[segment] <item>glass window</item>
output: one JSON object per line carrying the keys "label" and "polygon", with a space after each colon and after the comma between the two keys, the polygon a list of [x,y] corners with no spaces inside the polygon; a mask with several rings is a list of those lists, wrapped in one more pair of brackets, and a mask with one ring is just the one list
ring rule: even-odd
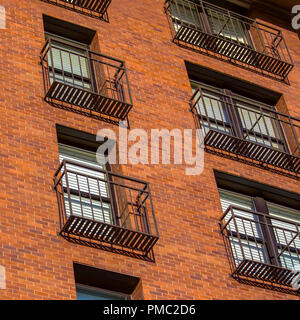
{"label": "glass window", "polygon": [[[262,263],[273,264],[279,265],[286,269],[300,271],[300,212],[294,209],[266,201],[262,198],[255,198],[219,188],[219,192],[223,213],[228,212],[222,224],[227,224],[226,229],[233,255],[237,267],[241,261],[245,259]],[[260,212],[255,208],[259,207],[258,202],[261,204],[263,202],[267,212]],[[228,211],[229,206],[234,207]]]}
{"label": "glass window", "polygon": [[80,88],[91,89],[91,79],[90,64],[86,45],[64,38],[59,37],[51,34],[46,34],[46,38],[51,38],[51,49],[47,55],[50,74],[50,78],[51,84],[54,80],[61,82]]}
{"label": "glass window", "polygon": [[80,285],[76,285],[76,288],[77,300],[126,300],[128,296],[122,294],[108,291],[100,289],[87,286]]}
{"label": "glass window", "polygon": [[[201,93],[200,91],[194,96],[194,100],[196,103],[196,111],[199,116],[204,137],[208,133],[211,128],[217,131],[230,134],[231,132],[230,123],[228,115],[225,108],[224,101],[222,101],[222,95],[215,90],[211,90],[203,88],[201,88]],[[191,82],[192,90],[194,94],[199,87],[200,86],[196,82]]]}
{"label": "glass window", "polygon": [[[71,214],[77,216],[84,217],[84,218],[109,224],[113,224],[110,195],[106,175],[103,171],[105,169],[104,160],[97,162],[96,153],[78,148],[62,144],[59,144],[59,151],[60,161],[67,160],[73,163],[67,163],[68,175],[63,177],[63,183],[66,191],[64,195],[66,212],[67,217]],[[70,192],[70,195],[67,191],[67,185]]]}
{"label": "glass window", "polygon": [[[280,259],[281,263],[285,268],[300,271],[300,212],[296,210],[283,206],[269,202],[267,203],[270,216],[276,218],[271,220],[273,225],[274,235],[276,239],[278,250],[280,255]],[[284,219],[284,222],[279,219]],[[287,246],[289,247],[287,250]]]}
{"label": "glass window", "polygon": [[258,216],[247,211],[255,211],[255,207],[252,198],[248,196],[225,190],[219,188],[219,192],[223,213],[231,206],[234,208],[226,215],[225,222],[228,223],[227,228],[230,234],[230,243],[236,265],[238,265],[242,260],[247,259],[266,263],[266,259],[262,237],[262,230],[259,221]]}
{"label": "glass window", "polygon": [[276,112],[272,106],[238,95],[231,91],[209,86],[205,84],[191,81],[191,85],[194,96],[194,105],[198,115],[204,136],[212,129],[219,132],[236,136],[241,139],[250,141],[277,150],[287,152],[287,147],[284,136],[278,116]]}
{"label": "glass window", "polygon": [[201,25],[199,19],[199,15],[197,11],[197,6],[190,2],[189,2],[182,0],[179,0],[175,1],[171,1],[170,5],[170,9],[171,15],[173,19],[175,31],[177,32],[179,29],[181,25],[183,25],[198,29],[200,28],[201,30]]}
{"label": "glass window", "polygon": [[228,40],[240,43],[246,45],[250,45],[250,41],[249,34],[247,28],[247,24],[243,22],[240,18],[236,18],[233,14],[230,15],[226,12],[218,11],[214,9],[207,7],[207,13],[213,34],[217,36],[222,37]]}

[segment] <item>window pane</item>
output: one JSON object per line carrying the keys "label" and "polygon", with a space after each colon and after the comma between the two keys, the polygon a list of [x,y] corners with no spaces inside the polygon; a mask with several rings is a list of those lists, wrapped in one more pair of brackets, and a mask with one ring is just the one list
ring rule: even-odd
{"label": "window pane", "polygon": [[207,12],[211,26],[212,30],[215,35],[223,37],[229,40],[238,42],[245,45],[249,45],[248,32],[246,28],[246,24],[239,19],[234,17],[232,14],[231,18],[227,13],[219,12],[211,8],[207,8]]}
{"label": "window pane", "polygon": [[[104,159],[102,159],[102,164],[97,162],[96,153],[61,144],[59,145],[60,161],[67,160],[74,162],[74,164],[67,163],[68,175],[62,178],[64,188],[69,187],[70,196],[66,191],[64,195],[66,214],[68,217],[72,212],[72,215],[79,216],[89,219],[111,224],[113,223],[110,200],[110,194],[108,189],[107,178],[106,174],[96,169],[105,170]],[[88,166],[91,168],[86,168],[83,166]]]}
{"label": "window pane", "polygon": [[284,147],[284,143],[280,135],[280,123],[276,120],[275,113],[273,113],[263,108],[256,107],[243,101],[236,99],[235,101],[238,111],[242,127],[244,131],[244,139],[269,147],[283,151]]}
{"label": "window pane", "polygon": [[[194,100],[196,104],[196,110],[199,117],[204,136],[210,129],[229,134],[231,133],[230,124],[228,116],[226,110],[224,102],[222,101],[221,94],[202,88],[200,93],[199,91],[195,96]],[[191,83],[193,94],[199,86],[199,85],[193,82]]]}
{"label": "window pane", "polygon": [[197,11],[196,6],[192,4],[185,1],[178,0],[176,1],[172,1],[170,6],[170,10],[172,18],[174,23],[175,31],[178,31],[180,27],[181,23],[197,29],[201,29]]}
{"label": "window pane", "polygon": [[219,189],[220,198],[223,211],[225,213],[229,206],[236,206],[237,208],[233,208],[231,212],[229,212],[225,218],[225,223],[229,222],[226,228],[229,235],[229,239],[233,255],[236,265],[238,265],[243,259],[247,259],[264,263],[267,261],[264,249],[264,244],[261,227],[257,215],[237,209],[240,208],[247,210],[256,211],[251,197],[225,190]]}
{"label": "window pane", "polygon": [[81,286],[77,286],[76,289],[77,296],[77,300],[125,300],[125,296],[105,291],[103,291],[100,289],[85,287]]}
{"label": "window pane", "polygon": [[53,68],[55,73],[55,80],[79,87],[82,87],[86,89],[91,89],[91,76],[89,70],[89,61],[87,56],[87,52],[83,44],[81,49],[79,44],[73,45],[70,40],[70,44],[64,42],[69,40],[63,40],[63,42],[56,41],[55,39],[51,39],[51,52],[49,51],[47,55],[50,74],[50,81],[52,82],[54,79],[53,72]]}
{"label": "window pane", "polygon": [[278,245],[278,253],[282,255],[280,255],[280,259],[283,267],[290,269],[295,269],[300,271],[300,226],[296,225],[300,223],[300,211],[269,202],[267,203],[268,207],[270,216],[275,218],[287,220],[287,222],[273,219],[271,220],[273,227],[274,234]]}

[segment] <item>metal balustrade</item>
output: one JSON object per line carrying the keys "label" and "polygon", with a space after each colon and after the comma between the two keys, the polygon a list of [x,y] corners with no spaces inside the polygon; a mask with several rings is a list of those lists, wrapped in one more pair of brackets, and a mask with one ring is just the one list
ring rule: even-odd
{"label": "metal balustrade", "polygon": [[43,73],[45,96],[45,100],[51,104],[60,106],[64,108],[76,111],[81,110],[86,110],[87,115],[94,115],[116,120],[125,120],[132,107],[132,99],[125,64],[123,61],[86,49],[84,49],[56,40],[49,38],[43,48],[41,54],[41,61]]}
{"label": "metal balustrade", "polygon": [[104,21],[108,22],[108,15],[107,11],[109,6],[110,6],[112,0],[41,0],[41,1],[45,2],[62,7],[63,8],[71,10],[91,17],[100,19]]}
{"label": "metal balustrade", "polygon": [[140,254],[146,256],[152,249],[158,239],[158,230],[148,183],[143,181],[128,177],[90,166],[83,165],[75,162],[64,160],[56,172],[54,179],[54,185],[57,195],[59,209],[60,223],[60,234],[67,239],[85,239],[90,241],[90,244],[100,244],[105,250],[116,249],[127,252]]}
{"label": "metal balustrade", "polygon": [[276,111],[270,107],[238,96],[233,96],[210,89],[199,87],[195,91],[190,101],[191,109],[195,117],[198,128],[202,130],[204,138],[204,143],[207,148],[223,151],[250,159],[254,160],[258,163],[282,169],[296,174],[300,174],[300,120],[285,114]]}
{"label": "metal balustrade", "polygon": [[260,22],[203,1],[181,0],[166,0],[165,5],[165,11],[167,15],[171,31],[173,43],[195,50],[213,55],[247,68],[267,74],[279,79],[286,79],[288,75],[293,68],[294,64],[284,38],[281,31],[275,28]]}
{"label": "metal balustrade", "polygon": [[300,221],[295,221],[291,219],[285,219],[275,216],[249,210],[235,206],[229,206],[220,220],[220,226],[229,259],[233,277],[242,282],[255,284],[259,286],[263,286],[286,292],[293,293],[300,295],[300,291],[297,279],[300,273]]}

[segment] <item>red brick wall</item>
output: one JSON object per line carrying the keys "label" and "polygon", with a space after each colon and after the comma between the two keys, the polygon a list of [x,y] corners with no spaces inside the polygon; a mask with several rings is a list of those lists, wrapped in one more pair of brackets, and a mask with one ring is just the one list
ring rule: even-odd
{"label": "red brick wall", "polygon": [[106,23],[36,0],[1,0],[7,11],[7,30],[0,30],[0,172],[0,265],[6,266],[7,290],[0,290],[0,299],[76,299],[73,271],[73,261],[116,272],[132,275],[142,279],[145,299],[291,299],[296,297],[237,283],[231,276],[224,245],[219,230],[218,221],[222,213],[213,171],[215,169],[277,187],[299,192],[299,181],[248,165],[205,153],[205,170],[201,176],[186,176],[184,165],[123,166],[124,173],[150,182],[155,211],[161,238],[155,248],[156,263],[150,263],[108,252],[69,243],[57,235],[59,228],[58,208],[55,193],[52,189],[53,175],[59,164],[55,124],[60,124],[95,134],[101,128],[110,126],[103,122],[51,107],[43,101],[43,83],[39,55],[44,42],[42,13],[96,30],[102,53],[125,60],[127,65],[134,105],[130,115],[131,128],[168,128],[195,128],[188,104],[191,91],[184,60],[208,67],[274,90],[283,94],[290,115],[300,117],[300,42],[296,33],[287,30],[283,31],[296,66],[289,76],[290,86],[203,55],[180,48],[170,41],[170,32],[163,8],[164,0],[124,1],[113,1],[109,11],[110,23]]}

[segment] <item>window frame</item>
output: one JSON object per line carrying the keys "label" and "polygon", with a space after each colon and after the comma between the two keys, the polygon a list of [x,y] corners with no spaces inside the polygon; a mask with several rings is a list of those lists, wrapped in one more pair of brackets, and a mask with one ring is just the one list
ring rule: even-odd
{"label": "window frame", "polygon": [[[230,11],[230,13],[228,17],[232,24],[237,40],[225,36],[219,33],[218,34],[214,32],[214,26],[212,21],[213,17],[209,14],[209,10],[217,11],[217,8],[226,11],[229,11],[226,9],[221,7],[217,7],[213,4],[207,3],[200,5],[191,1],[177,0],[176,3],[171,1],[170,8],[171,15],[174,26],[175,31],[178,32],[178,27],[175,27],[175,25],[182,25],[195,28],[200,30],[205,33],[215,36],[239,45],[245,46],[249,48],[254,49],[254,45],[248,28],[243,25],[239,33],[237,32],[233,24],[232,19],[239,19],[234,17],[235,13]],[[193,23],[188,22],[188,21],[182,17],[187,16],[185,7],[192,13],[193,19]],[[174,15],[174,11],[172,5],[176,6],[176,11],[177,15]],[[240,34],[243,41],[238,40]],[[238,21],[240,25],[243,22]],[[196,17],[193,16],[195,11]],[[222,14],[221,10],[218,14]],[[184,9],[184,15],[182,13]],[[238,16],[240,14],[235,14]],[[226,22],[224,26],[228,23]]]}
{"label": "window frame", "polygon": [[[111,167],[109,163],[107,162],[104,166],[104,170],[107,172],[103,175],[106,175],[106,180],[108,195],[110,197],[104,197],[100,194],[99,196],[101,197],[101,202],[105,203],[109,205],[110,205],[110,214],[112,221],[113,224],[117,226],[121,226],[121,222],[120,218],[118,214],[117,200],[113,185],[108,181],[112,181],[112,177],[109,173],[111,172]],[[82,145],[79,145],[75,146],[72,144],[67,144],[67,142],[58,142],[58,146],[61,146],[60,145],[78,149],[79,151],[84,152],[96,153],[95,151],[90,150]],[[79,194],[79,190],[73,190],[69,189],[71,190],[70,194],[74,196],[78,196],[81,198],[88,199],[92,196],[91,192],[87,197],[83,191],[80,191],[80,197]],[[67,188],[67,187],[63,187],[64,191],[65,193]],[[61,155],[60,151],[59,153],[59,157]],[[94,200],[98,200],[96,199],[91,199]]]}
{"label": "window frame", "polygon": [[[205,83],[190,79],[191,87],[199,87],[203,90],[207,90],[219,95],[224,113],[229,119],[229,123],[209,117],[205,115],[201,114],[200,125],[204,117],[207,124],[208,122],[209,129],[213,129],[210,125],[211,122],[222,127],[230,128],[231,135],[247,141],[253,142],[257,144],[269,147],[273,149],[289,153],[290,151],[281,125],[279,120],[274,119],[274,112],[276,112],[275,108],[270,105],[263,103],[259,101],[242,96],[228,89],[224,89],[205,84]],[[266,114],[268,112],[273,113],[271,117],[269,118],[272,125],[272,129],[276,135],[269,134],[268,127],[264,120],[264,125],[267,130],[267,134],[256,131],[253,129],[250,130],[243,126],[243,122],[239,110],[247,110],[245,106],[240,107],[237,103],[237,100],[246,104],[251,104],[251,109],[262,114]],[[259,143],[257,139],[260,139],[264,142],[270,142],[270,147],[264,143]],[[249,136],[255,136],[255,141],[245,138]],[[274,147],[274,144],[278,144],[279,148]],[[196,107],[198,118],[199,116],[199,111]],[[252,135],[250,135],[248,131],[253,131]],[[275,114],[277,119],[278,114]]]}
{"label": "window frame", "polygon": [[[220,189],[224,192],[232,192],[238,195],[250,197],[252,201],[254,208],[254,212],[261,213],[265,216],[258,215],[261,231],[262,229],[262,239],[244,234],[238,233],[242,240],[246,239],[258,243],[262,244],[266,258],[268,263],[274,266],[285,268],[280,261],[276,260],[276,256],[278,256],[278,250],[282,245],[276,241],[276,236],[274,230],[274,228],[270,227],[272,225],[271,221],[272,217],[269,212],[268,204],[269,200],[266,199],[262,196],[250,196],[240,192],[231,190],[230,189],[218,186],[219,200],[221,201]],[[300,254],[300,248],[288,247],[290,252]],[[237,239],[237,233],[232,231],[232,235]],[[285,205],[286,209],[293,209]],[[300,222],[300,210],[299,212],[299,224]]]}
{"label": "window frame", "polygon": [[[77,283],[75,284],[76,290],[76,297],[78,297],[77,292],[78,289],[81,289],[89,291],[93,291],[93,292],[101,294],[101,293],[111,295],[116,297],[120,297],[120,299],[111,299],[114,300],[131,300],[131,296],[124,293],[113,291],[108,290],[106,289],[95,287],[88,285]],[[78,299],[76,300],[82,300],[80,299],[76,298]]]}
{"label": "window frame", "polygon": [[[86,61],[87,70],[89,77],[85,77],[81,75],[78,75],[73,72],[70,72],[53,67],[55,66],[49,68],[49,74],[52,73],[51,69],[54,69],[54,75],[58,74],[59,75],[65,75],[64,77],[72,79],[71,84],[73,86],[77,86],[83,90],[94,92],[98,92],[97,88],[97,84],[93,64],[91,60],[90,45],[82,42],[76,41],[70,38],[61,36],[51,32],[45,30],[45,39],[48,39],[59,47],[60,43],[64,44],[69,47],[82,51],[82,56]],[[80,85],[76,85],[74,82],[74,79],[82,83]],[[85,87],[83,84],[89,84],[90,88]],[[63,83],[68,84],[65,80],[62,80]],[[55,79],[52,80],[55,81]],[[52,65],[52,60],[51,63]]]}

